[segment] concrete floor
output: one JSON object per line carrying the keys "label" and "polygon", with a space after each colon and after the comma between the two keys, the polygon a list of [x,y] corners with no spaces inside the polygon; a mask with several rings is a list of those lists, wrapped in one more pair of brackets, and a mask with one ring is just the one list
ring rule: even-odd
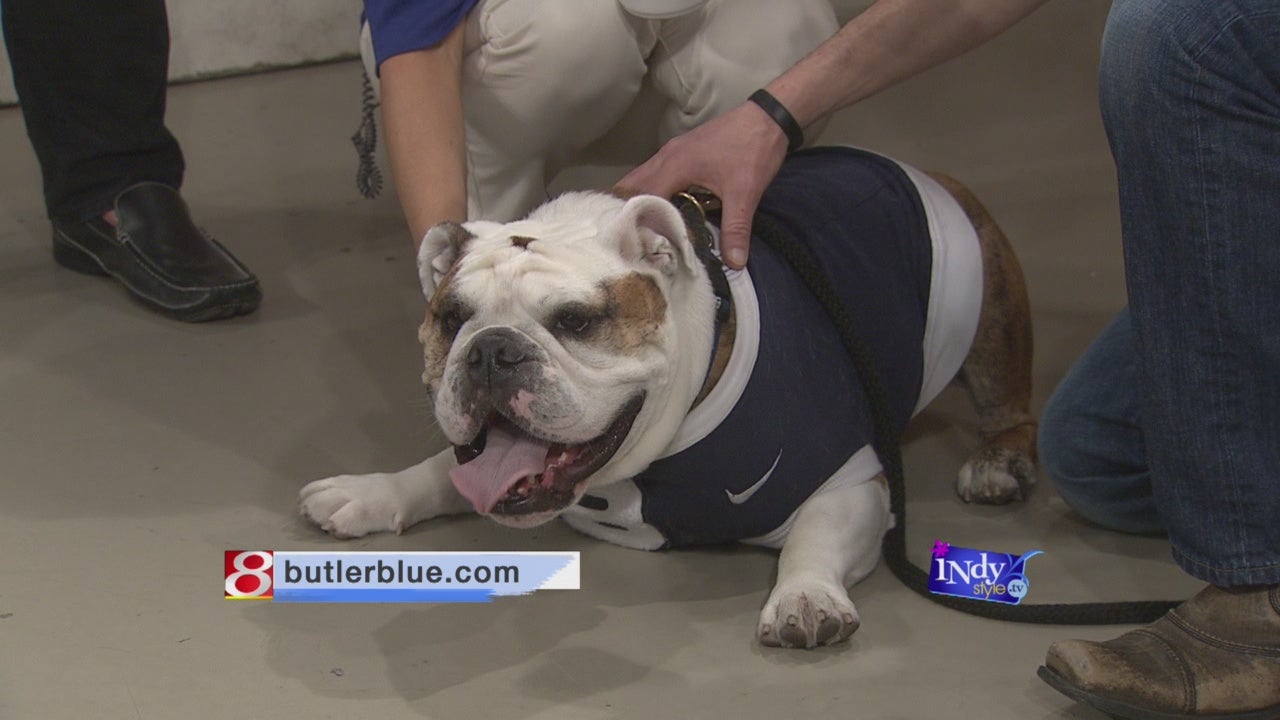
{"label": "concrete floor", "polygon": [[[189,157],[186,196],[203,223],[259,274],[267,297],[253,317],[202,326],[181,325],[140,310],[116,285],[60,269],[51,262],[37,170],[16,109],[0,113],[0,718],[541,718],[571,720],[602,718],[1100,718],[1047,688],[1034,674],[1050,641],[1067,636],[1106,638],[1118,629],[1009,626],[942,609],[905,590],[883,567],[852,590],[864,624],[848,645],[810,652],[763,649],[752,640],[756,617],[773,577],[774,557],[763,550],[734,548],[649,554],[601,544],[558,524],[521,533],[472,517],[430,523],[403,534],[338,543],[296,516],[296,491],[307,481],[332,474],[399,469],[440,446],[422,389],[416,331],[424,307],[395,197],[364,201],[353,189],[354,157],[348,139],[358,120],[359,67],[346,63],[173,88],[168,119]],[[1019,250],[1030,284],[1037,328],[1036,407],[1124,299],[1114,178],[1094,99],[1096,53],[1107,2],[1080,0],[1053,4],[983,49],[837,117],[823,140],[863,145],[964,179],[984,198]],[[1046,552],[1032,563],[1030,603],[1188,596],[1199,586],[1172,565],[1165,541],[1119,536],[1083,524],[1043,482],[1025,504],[999,508],[965,506],[950,492],[951,479],[974,441],[973,416],[958,393],[951,391],[913,424],[907,448],[912,553],[923,563],[934,538],[983,549]],[[221,552],[227,549],[580,550],[583,588],[472,605],[305,605],[229,603],[221,598]],[[617,169],[594,167],[561,179],[561,184],[608,181]]]}

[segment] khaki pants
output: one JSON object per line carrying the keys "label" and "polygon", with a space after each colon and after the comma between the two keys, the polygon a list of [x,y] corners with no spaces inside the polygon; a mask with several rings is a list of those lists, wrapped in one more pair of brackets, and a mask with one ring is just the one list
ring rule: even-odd
{"label": "khaki pants", "polygon": [[[467,141],[469,218],[510,221],[547,199],[546,184],[567,162],[583,160],[583,149],[609,132],[633,108],[641,117],[628,119],[625,142],[642,156],[627,159],[635,163],[657,149],[661,143],[743,102],[750,93],[773,79],[834,33],[838,26],[830,0],[710,0],[698,10],[673,19],[647,20],[627,14],[614,0],[482,0],[466,18],[463,96]],[[362,32],[362,53],[370,78],[375,78],[368,26]]]}

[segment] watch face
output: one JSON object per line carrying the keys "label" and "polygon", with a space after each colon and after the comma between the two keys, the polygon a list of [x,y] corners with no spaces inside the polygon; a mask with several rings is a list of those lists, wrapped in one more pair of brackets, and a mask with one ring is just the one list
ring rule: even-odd
{"label": "watch face", "polygon": [[671,18],[692,11],[705,4],[706,0],[619,0],[619,2],[628,13],[639,17],[655,19]]}

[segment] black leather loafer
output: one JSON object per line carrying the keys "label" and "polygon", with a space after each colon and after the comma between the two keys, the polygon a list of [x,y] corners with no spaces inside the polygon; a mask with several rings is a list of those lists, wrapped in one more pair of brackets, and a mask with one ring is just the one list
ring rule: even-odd
{"label": "black leather loafer", "polygon": [[202,322],[250,313],[259,306],[262,295],[257,278],[220,244],[194,224],[185,202],[176,190],[159,182],[143,182],[123,190],[114,201],[118,224],[115,228],[97,217],[86,222],[53,221],[53,256],[60,265],[82,273],[115,277],[136,298],[155,311],[181,321]]}

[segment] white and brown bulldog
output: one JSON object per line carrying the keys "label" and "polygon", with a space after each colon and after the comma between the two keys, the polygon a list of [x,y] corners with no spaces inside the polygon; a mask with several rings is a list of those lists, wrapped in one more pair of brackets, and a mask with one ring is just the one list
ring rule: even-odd
{"label": "white and brown bulldog", "polygon": [[[861,381],[835,329],[802,279],[761,242],[754,243],[748,268],[712,283],[719,269],[697,245],[716,228],[691,226],[669,201],[646,195],[625,201],[602,194],[570,193],[511,223],[442,224],[428,231],[421,248],[418,267],[429,305],[420,333],[436,419],[454,447],[399,473],[333,477],[308,484],[301,492],[301,513],[338,538],[397,530],[436,516],[474,511],[511,526],[533,527],[559,516],[589,535],[643,550],[737,540],[781,549],[778,578],[759,618],[758,637],[767,645],[811,647],[849,638],[861,621],[846,589],[876,567],[883,535],[892,524],[887,487],[871,443],[872,419]],[[1026,290],[1018,263],[1004,235],[973,196],[956,183],[853,148],[820,148],[792,155],[762,200],[761,211],[816,258],[866,338],[898,431],[954,377],[965,384],[980,416],[981,446],[959,473],[955,489],[965,501],[1008,502],[1034,481],[1035,423],[1029,411],[1031,336]]]}

